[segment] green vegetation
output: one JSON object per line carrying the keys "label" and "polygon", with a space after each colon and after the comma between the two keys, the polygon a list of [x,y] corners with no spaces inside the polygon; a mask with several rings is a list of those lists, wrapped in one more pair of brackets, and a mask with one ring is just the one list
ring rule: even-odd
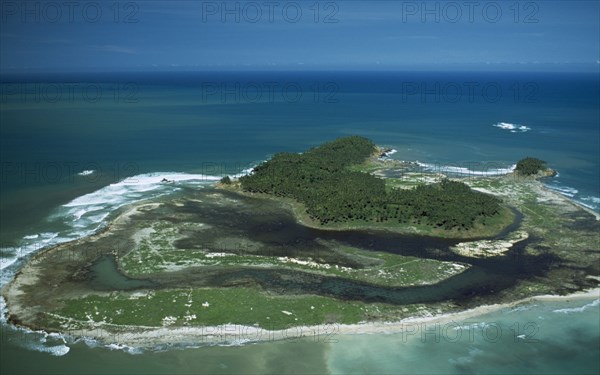
{"label": "green vegetation", "polygon": [[[89,293],[77,299],[65,294],[57,308],[46,308],[38,316],[43,326],[64,329],[99,327],[128,330],[135,326],[181,326],[200,327],[230,323],[274,329],[278,329],[335,322],[348,324],[371,320],[390,321],[434,310],[423,305],[393,306],[387,304],[346,301],[315,295],[280,295],[267,292],[255,287],[213,288],[208,287],[134,292],[115,292],[99,295]],[[321,243],[364,264],[364,268],[324,267],[304,263],[280,262],[279,258],[244,254],[210,258],[201,250],[194,254],[173,248],[168,244],[181,235],[166,223],[156,222],[144,236],[137,234],[138,250],[149,256],[162,257],[161,261],[172,263],[171,255],[199,262],[203,265],[238,266],[254,258],[258,265],[299,269],[390,286],[415,285],[436,282],[436,278],[444,279],[465,269],[468,265],[449,263],[341,246],[334,241],[322,241]],[[540,237],[542,242],[525,248],[525,254],[536,255],[549,250],[572,262],[587,262],[590,257],[589,249],[597,244],[597,231],[563,224],[575,219],[564,213],[585,215],[555,194],[544,190],[541,184],[533,180],[524,180],[517,183],[510,177],[484,177],[466,180],[473,187],[498,194],[524,213],[523,229]],[[557,270],[559,279],[551,282],[546,279],[522,281],[510,295],[514,298],[523,298],[534,294],[553,293],[559,288],[575,288],[573,272]],[[126,257],[133,267],[138,262],[137,255],[131,254]],[[149,238],[158,243],[155,249],[149,248]]]}
{"label": "green vegetation", "polygon": [[374,251],[367,251],[346,246],[339,246],[339,251],[349,256],[370,260],[371,264],[362,268],[331,267],[325,271],[329,274],[354,280],[367,282],[372,284],[398,287],[433,284],[437,283],[466,270],[468,265],[431,259]]}
{"label": "green vegetation", "polygon": [[[471,187],[485,190],[498,195],[509,204],[517,209],[524,215],[520,228],[541,240],[535,244],[526,248],[526,254],[538,255],[542,253],[549,252],[567,262],[574,264],[598,264],[599,252],[589,252],[589,249],[598,249],[598,234],[599,222],[594,220],[593,216],[574,205],[567,199],[558,194],[548,190],[540,183],[532,179],[528,180],[516,180],[509,176],[471,179],[467,180]],[[576,277],[575,273],[566,270],[553,270],[553,276],[564,281],[555,283],[562,288],[569,284],[573,284],[572,280]],[[534,282],[527,288],[543,288],[548,286],[541,283]]]}
{"label": "green vegetation", "polygon": [[118,259],[121,270],[131,276],[135,276],[154,273],[168,270],[182,268],[195,265],[204,257],[204,252],[192,249],[179,249],[174,246],[174,242],[182,237],[182,232],[189,231],[197,231],[205,229],[204,225],[200,223],[181,222],[176,227],[170,222],[162,220],[149,223],[147,227],[134,234],[134,238],[136,243],[135,247],[125,255]]}
{"label": "green vegetation", "polygon": [[[272,193],[261,202],[262,196],[232,198],[239,182],[233,181],[226,194],[200,190],[185,197],[170,198],[148,208],[137,208],[132,220],[118,220],[110,227],[111,235],[93,238],[94,246],[104,254],[114,254],[120,269],[130,276],[141,276],[160,285],[156,290],[118,291],[106,292],[90,289],[84,280],[78,288],[56,288],[74,281],[72,270],[87,268],[96,255],[85,252],[91,242],[79,241],[43,253],[16,278],[26,277],[34,266],[39,274],[37,281],[11,284],[15,292],[6,294],[9,304],[24,306],[12,316],[17,323],[34,328],[73,333],[76,337],[78,328],[82,330],[80,335],[113,334],[118,342],[128,334],[135,338],[137,333],[154,332],[169,334],[167,330],[156,330],[152,327],[195,327],[194,332],[205,332],[208,342],[221,339],[210,333],[225,327],[215,326],[228,323],[259,327],[269,330],[289,329],[292,335],[303,326],[333,323],[349,324],[370,321],[395,321],[407,317],[447,313],[460,307],[452,301],[395,306],[309,294],[313,291],[262,288],[250,278],[233,278],[227,287],[214,287],[201,281],[208,275],[247,267],[261,273],[261,268],[278,269],[283,278],[301,271],[301,277],[313,277],[317,274],[370,283],[375,286],[393,288],[437,283],[465,271],[474,263],[465,259],[458,263],[358,248],[333,240],[315,239],[315,244],[302,243],[290,252],[277,252],[270,238],[247,236],[244,227],[232,225],[231,218],[237,215],[258,225],[280,221],[279,208],[292,209],[296,218],[309,221],[307,205],[287,192],[275,200]],[[500,291],[494,296],[482,297],[481,302],[500,303],[541,294],[567,293],[592,285],[586,274],[597,275],[598,253],[589,250],[598,248],[598,222],[558,194],[547,190],[536,179],[505,176],[462,179],[473,189],[499,196],[506,204],[519,210],[524,215],[518,230],[529,233],[535,240],[523,244],[517,261],[530,262],[541,270],[524,279],[517,279],[514,287]],[[452,220],[452,216],[443,217],[444,210],[478,216],[473,228],[466,232],[430,227],[426,234],[449,236],[458,232],[463,238],[485,230],[501,230],[511,219],[512,211],[503,205],[497,215],[484,216],[463,203],[489,195],[477,195],[460,182],[445,180],[441,174],[413,173],[378,173],[397,177],[384,178],[384,194],[373,205],[397,200],[400,211],[413,207],[411,213],[420,212],[422,216],[414,216],[410,225],[398,225],[398,220],[357,219],[329,223],[326,229],[349,228],[398,228],[402,231],[418,233],[434,220]],[[451,249],[471,257],[486,253],[501,253],[502,242],[516,239],[517,231],[499,240],[464,243]],[[376,177],[361,173],[360,165],[337,160],[322,169],[326,180],[340,178],[348,171],[378,181]],[[393,163],[377,166],[372,155],[365,163],[377,173]],[[134,244],[114,253],[115,245],[128,237]],[[569,266],[545,269],[554,259]],[[327,186],[313,186],[320,193],[328,193]],[[180,336],[163,336],[175,343]],[[311,169],[298,168],[302,173],[314,173]],[[215,212],[227,212],[215,220]],[[79,256],[64,256],[63,250]],[[247,225],[248,230],[255,230],[256,225]],[[286,239],[293,238],[292,233],[285,233]],[[243,332],[253,331],[243,326]],[[285,166],[274,164],[267,168]],[[444,209],[436,212],[438,204]],[[341,184],[337,190],[347,189]]]}
{"label": "green vegetation", "polygon": [[102,323],[118,325],[153,326],[215,326],[229,323],[260,327],[273,330],[303,325],[314,325],[328,323],[338,323],[351,324],[377,317],[392,317],[397,309],[393,306],[379,303],[369,304],[356,301],[341,301],[331,298],[312,295],[288,296],[270,295],[253,288],[199,288],[195,289],[166,290],[137,293],[116,292],[108,296],[89,295],[85,297],[65,300],[65,306],[54,313],[54,317],[74,325],[78,323]]}
{"label": "green vegetation", "polygon": [[352,169],[356,165],[363,162],[376,152],[376,147],[369,139],[353,136],[326,143],[302,154],[280,153],[257,167],[252,174],[240,178],[242,189],[248,192],[263,193],[294,199],[304,205],[310,218],[323,225],[339,223],[375,223],[390,222],[411,225],[424,225],[434,228],[468,230],[486,218],[496,216],[501,210],[500,201],[495,197],[471,190],[468,186],[460,182],[444,180],[439,183],[417,187],[409,190],[387,189],[384,179]]}
{"label": "green vegetation", "polygon": [[220,181],[221,184],[230,185],[232,182],[229,176],[224,176],[226,177],[223,177]]}
{"label": "green vegetation", "polygon": [[541,171],[547,170],[546,162],[542,160],[536,158],[530,157],[526,157],[518,162],[516,167],[515,172],[521,175],[528,176],[534,175]]}
{"label": "green vegetation", "polygon": [[[180,249],[174,246],[174,242],[182,236],[180,231],[203,228],[199,223],[179,223],[177,227],[166,221],[151,222],[146,229],[135,232],[136,244],[132,250],[118,259],[119,268],[129,276],[150,275],[156,273],[181,270],[191,267],[211,267],[234,268],[242,266],[282,268],[325,275],[334,276],[386,286],[403,286],[433,284],[464,271],[465,266],[450,262],[365,250],[346,246],[334,241],[319,241],[328,250],[320,250],[322,256],[317,259],[307,256],[288,257],[272,255],[274,249],[269,249],[267,244],[252,241],[243,237],[219,237],[205,244],[204,249]],[[338,266],[336,260],[344,261],[340,264],[349,264],[348,260],[352,260],[353,267]]]}

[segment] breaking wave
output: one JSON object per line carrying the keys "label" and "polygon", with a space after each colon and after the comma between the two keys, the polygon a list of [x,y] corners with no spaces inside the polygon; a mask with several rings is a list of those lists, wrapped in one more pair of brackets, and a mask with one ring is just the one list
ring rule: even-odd
{"label": "breaking wave", "polygon": [[84,170],[78,173],[77,174],[77,175],[82,176],[87,176],[92,174],[95,173],[95,170]]}
{"label": "breaking wave", "polygon": [[527,126],[518,124],[515,124],[503,122],[500,122],[493,125],[493,126],[501,129],[504,130],[510,131],[512,133],[523,133],[531,130],[531,128]]}
{"label": "breaking wave", "polygon": [[576,313],[583,312],[590,308],[596,307],[600,305],[600,299],[597,299],[592,302],[580,307],[575,308],[571,308],[559,309],[553,310],[553,312],[558,313],[563,313],[567,314],[572,313]]}
{"label": "breaking wave", "polygon": [[[515,164],[507,168],[485,168],[485,164],[483,164],[484,168],[480,170],[476,170],[465,167],[454,165],[441,165],[424,163],[417,161],[416,163],[422,168],[427,171],[438,173],[450,174],[459,175],[482,176],[497,176],[509,174],[513,172],[517,165]],[[498,166],[495,163],[494,166]]]}
{"label": "breaking wave", "polygon": [[[168,172],[166,173],[151,173],[136,175],[76,198],[54,210],[48,219],[48,227],[61,228],[56,231],[35,233],[24,236],[18,247],[0,247],[0,287],[11,281],[18,269],[29,256],[45,248],[91,235],[106,225],[106,220],[119,209],[127,205],[173,193],[187,186],[202,187],[220,179],[222,177],[196,174]],[[0,296],[0,322],[8,332],[19,336],[18,342],[33,350],[48,353],[55,356],[62,356],[69,352],[68,340],[65,336],[38,331],[33,331],[8,324],[6,318],[6,302]],[[108,349],[127,351],[133,354],[139,349],[113,346]],[[249,173],[250,169],[241,172]]]}

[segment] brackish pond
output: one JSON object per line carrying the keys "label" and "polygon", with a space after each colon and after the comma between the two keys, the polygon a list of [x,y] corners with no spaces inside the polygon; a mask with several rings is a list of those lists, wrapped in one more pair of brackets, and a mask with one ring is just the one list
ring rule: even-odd
{"label": "brackish pond", "polygon": [[[356,262],[323,244],[336,243],[371,251],[380,251],[435,260],[468,263],[472,268],[434,285],[403,287],[385,287],[337,277],[284,269],[245,266],[222,268],[217,266],[193,267],[178,271],[153,274],[144,279],[131,279],[120,272],[113,257],[103,256],[91,268],[90,288],[98,290],[127,290],[154,287],[163,288],[186,287],[226,287],[259,285],[263,289],[282,294],[315,294],[347,300],[360,300],[368,302],[383,302],[398,305],[452,301],[465,304],[475,296],[490,296],[515,285],[521,281],[544,275],[550,268],[558,265],[558,259],[548,254],[534,256],[524,253],[525,246],[535,244],[536,239],[532,238],[515,244],[505,256],[490,258],[470,258],[452,253],[448,248],[461,241],[410,235],[404,235],[383,231],[331,231],[314,229],[298,224],[290,213],[275,203],[236,195],[223,194],[234,203],[225,204],[220,200],[205,199],[207,194],[194,201],[187,201],[185,205],[164,205],[159,209],[144,213],[140,218],[151,221],[168,219],[175,226],[180,222],[191,220],[209,225],[211,229],[188,233],[174,245],[181,249],[205,248],[218,239],[226,237],[244,238],[258,245],[244,253],[242,247],[235,248],[230,252],[260,255],[321,258],[329,263],[357,267]],[[509,230],[518,228],[520,216]],[[218,248],[213,251],[228,251]]]}

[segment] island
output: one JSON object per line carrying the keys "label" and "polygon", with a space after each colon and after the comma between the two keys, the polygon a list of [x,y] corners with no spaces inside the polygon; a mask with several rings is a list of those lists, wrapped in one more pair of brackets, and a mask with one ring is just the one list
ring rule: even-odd
{"label": "island", "polygon": [[310,337],[328,337],[343,332],[396,331],[406,319],[431,319],[526,301],[540,295],[565,295],[599,287],[599,215],[546,188],[540,180],[556,174],[543,161],[529,157],[518,162],[514,172],[503,176],[456,176],[418,169],[418,164],[386,157],[391,152],[362,137],[352,136],[331,141],[301,153],[278,153],[240,178],[225,176],[213,186],[185,187],[171,195],[123,208],[104,229],[94,235],[43,250],[32,256],[2,292],[7,304],[9,322],[23,327],[90,338],[106,343],[144,347],[185,343],[238,343]]}

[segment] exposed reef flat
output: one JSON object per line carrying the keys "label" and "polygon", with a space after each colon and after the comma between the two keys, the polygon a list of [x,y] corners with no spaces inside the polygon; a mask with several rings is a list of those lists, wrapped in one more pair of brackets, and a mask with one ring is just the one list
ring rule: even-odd
{"label": "exposed reef flat", "polygon": [[[179,343],[198,345],[239,345],[247,343],[287,340],[309,339],[315,342],[334,343],[338,334],[382,334],[400,332],[418,332],[423,324],[439,324],[445,327],[454,327],[459,322],[497,311],[508,311],[538,301],[570,301],[584,299],[600,299],[600,289],[597,288],[562,296],[554,295],[543,295],[526,298],[508,303],[502,303],[490,305],[482,305],[474,308],[452,313],[437,313],[424,310],[417,316],[394,321],[366,321],[355,324],[345,324],[333,323],[305,326],[293,326],[286,328],[267,329],[253,325],[227,324],[197,327],[191,326],[173,326],[169,324],[162,326],[118,325],[105,323],[93,324],[88,328],[74,328],[66,331],[74,337],[86,337],[106,343],[115,343],[140,348],[152,348]],[[170,323],[176,323],[175,317],[168,317]],[[290,312],[280,311],[285,315]]]}
{"label": "exposed reef flat", "polygon": [[[183,189],[181,193],[127,208],[100,233],[39,252],[32,256],[2,293],[7,302],[10,322],[27,327],[93,337],[105,342],[142,346],[179,342],[219,343],[274,340],[305,336],[327,336],[338,333],[390,332],[415,319],[443,319],[453,313],[474,314],[509,306],[537,295],[564,295],[598,286],[600,253],[598,239],[600,224],[596,217],[534,180],[513,175],[498,177],[472,177],[459,179],[473,188],[495,196],[518,213],[518,220],[485,239],[436,238],[409,231],[399,232],[383,227],[321,228],[300,223],[301,211],[287,200],[239,193],[234,184],[217,188]],[[386,160],[369,162],[360,167],[384,176],[388,189],[408,189],[446,177],[437,173],[398,173],[399,163]]]}
{"label": "exposed reef flat", "polygon": [[528,233],[524,231],[515,231],[505,238],[500,240],[483,240],[467,242],[462,242],[452,247],[452,250],[461,255],[471,257],[485,257],[502,255],[510,250],[511,247],[516,243],[528,239]]}

